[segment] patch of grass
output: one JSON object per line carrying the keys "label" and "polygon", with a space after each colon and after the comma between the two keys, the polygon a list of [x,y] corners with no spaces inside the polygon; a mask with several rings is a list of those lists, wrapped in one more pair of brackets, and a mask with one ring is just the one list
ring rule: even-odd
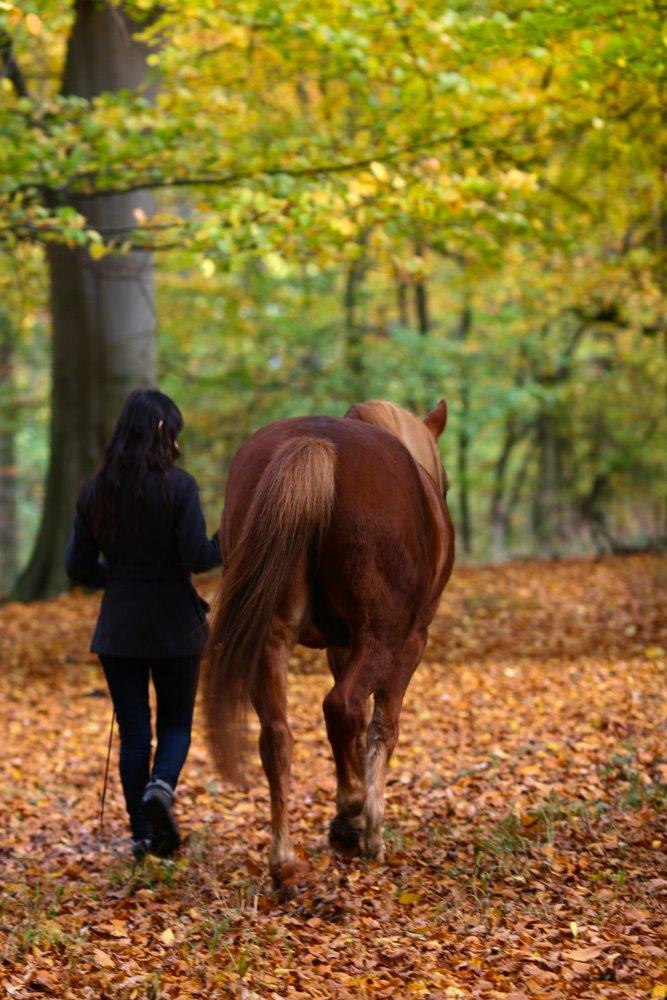
{"label": "patch of grass", "polygon": [[612,793],[616,792],[614,800],[619,809],[639,809],[651,804],[657,808],[663,807],[667,798],[667,785],[660,781],[647,780],[647,775],[636,766],[634,748],[626,747],[626,753],[615,753],[610,756],[608,762],[601,766],[600,773],[608,781]]}
{"label": "patch of grass", "polygon": [[210,852],[212,838],[210,830],[205,826],[192,832],[189,836],[187,842],[187,856],[191,862],[197,865],[205,862]]}
{"label": "patch of grass", "polygon": [[207,945],[209,953],[215,953],[222,946],[224,938],[232,926],[232,921],[228,915],[219,920],[212,919],[204,922],[203,931],[210,936]]}
{"label": "patch of grass", "polygon": [[146,985],[146,996],[147,1000],[161,1000],[163,995],[160,982],[160,972],[154,971],[149,982]]}
{"label": "patch of grass", "polygon": [[550,845],[554,844],[558,826],[579,823],[583,824],[589,831],[596,820],[610,807],[604,802],[591,803],[575,799],[560,799],[555,796],[550,796],[546,801],[535,809],[533,814],[535,821],[529,828],[532,840]]}
{"label": "patch of grass", "polygon": [[180,882],[189,865],[188,857],[181,857],[175,860],[157,858],[149,855],[139,865],[125,860],[110,869],[108,876],[111,886],[127,886],[128,895],[133,895],[142,889],[153,890],[164,887],[172,889]]}
{"label": "patch of grass", "polygon": [[515,813],[508,813],[504,819],[499,822],[493,834],[479,842],[480,854],[491,854],[500,860],[522,857],[529,853],[529,840],[524,834],[524,828],[520,820]]}
{"label": "patch of grass", "polygon": [[659,809],[667,804],[667,785],[660,782],[646,782],[637,771],[631,770],[626,773],[627,788],[620,794],[619,803],[633,809],[639,809],[649,804]]}
{"label": "patch of grass", "polygon": [[405,834],[397,827],[384,826],[383,829],[383,835],[384,841],[387,851],[392,853],[403,852],[406,848],[406,839]]}
{"label": "patch of grass", "polygon": [[230,961],[230,966],[239,979],[243,979],[253,963],[245,948],[241,948],[236,956],[228,949],[228,953]]}
{"label": "patch of grass", "polygon": [[469,886],[476,904],[486,909],[496,883],[510,876],[523,875],[531,853],[531,844],[523,834],[523,829],[519,819],[514,813],[510,813],[500,821],[489,835],[477,840],[473,870]]}

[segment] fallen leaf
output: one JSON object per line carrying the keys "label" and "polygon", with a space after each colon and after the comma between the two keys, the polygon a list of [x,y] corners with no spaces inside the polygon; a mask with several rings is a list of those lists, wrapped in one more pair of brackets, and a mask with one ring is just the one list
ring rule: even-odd
{"label": "fallen leaf", "polygon": [[567,951],[564,956],[568,961],[575,962],[586,963],[594,960],[602,954],[603,949],[598,947],[590,947]]}
{"label": "fallen leaf", "polygon": [[96,964],[105,968],[114,968],[114,961],[107,953],[100,949],[94,949],[93,954],[93,958]]}
{"label": "fallen leaf", "polygon": [[418,893],[407,891],[403,891],[398,897],[398,902],[402,905],[413,905],[419,902],[421,897]]}

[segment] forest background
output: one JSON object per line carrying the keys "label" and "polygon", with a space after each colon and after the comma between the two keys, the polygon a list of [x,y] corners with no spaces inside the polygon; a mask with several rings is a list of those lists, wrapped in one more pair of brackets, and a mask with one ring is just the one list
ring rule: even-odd
{"label": "forest background", "polygon": [[28,599],[64,589],[62,559],[80,481],[94,468],[125,394],[138,385],[157,384],[176,399],[185,414],[184,462],[200,484],[211,528],[219,516],[229,459],[248,433],[272,419],[303,413],[343,414],[359,398],[388,398],[421,414],[446,395],[451,419],[443,444],[460,558],[476,560],[613,551],[658,546],[665,535],[664,403],[667,255],[667,5],[654,1],[437,2],[400,0],[233,0],[229,2],[52,0],[22,4],[0,2],[0,593]]}

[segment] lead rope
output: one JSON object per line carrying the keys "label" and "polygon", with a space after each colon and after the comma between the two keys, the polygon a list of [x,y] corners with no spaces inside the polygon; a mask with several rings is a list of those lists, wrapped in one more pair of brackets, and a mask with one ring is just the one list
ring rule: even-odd
{"label": "lead rope", "polygon": [[100,805],[100,836],[103,836],[104,826],[104,812],[109,773],[111,750],[112,746],[113,734],[115,719],[115,708],[112,713],[108,744],[106,763],[103,786]]}

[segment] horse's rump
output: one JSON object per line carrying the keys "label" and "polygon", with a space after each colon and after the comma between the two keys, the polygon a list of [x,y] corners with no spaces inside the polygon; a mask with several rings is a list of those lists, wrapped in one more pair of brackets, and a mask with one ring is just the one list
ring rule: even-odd
{"label": "horse's rump", "polygon": [[306,436],[328,442],[335,450],[335,493],[329,526],[323,537],[319,559],[310,561],[308,572],[311,617],[303,629],[322,633],[321,645],[344,645],[360,615],[369,616],[368,603],[388,602],[387,586],[394,590],[399,616],[405,629],[427,594],[435,572],[435,537],[437,530],[417,467],[404,446],[386,430],[354,420],[324,417],[280,420],[261,429],[244,444],[235,457],[230,470],[223,523],[223,547],[231,552],[241,533],[252,498],[263,472],[276,450],[288,439]]}

